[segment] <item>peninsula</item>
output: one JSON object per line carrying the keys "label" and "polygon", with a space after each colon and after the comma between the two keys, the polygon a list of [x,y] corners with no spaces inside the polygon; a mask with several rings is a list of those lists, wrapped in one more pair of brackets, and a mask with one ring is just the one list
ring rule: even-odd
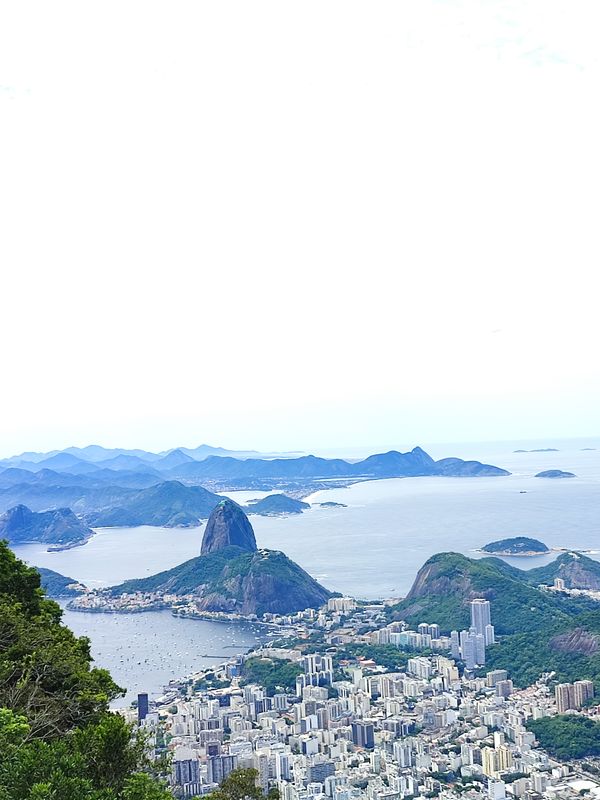
{"label": "peninsula", "polygon": [[333,595],[282,552],[258,548],[252,526],[241,507],[229,499],[222,499],[211,514],[203,536],[200,555],[171,569],[145,578],[130,580],[108,589],[89,593],[72,601],[68,607],[75,610],[105,612],[133,612],[172,608],[177,615],[201,618],[215,614],[228,615],[233,619],[245,618],[253,619],[266,613],[288,614],[308,608],[318,608]]}

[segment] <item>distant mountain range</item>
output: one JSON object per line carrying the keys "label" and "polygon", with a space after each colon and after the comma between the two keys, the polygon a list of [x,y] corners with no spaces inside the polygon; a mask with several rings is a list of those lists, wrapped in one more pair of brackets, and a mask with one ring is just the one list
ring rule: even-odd
{"label": "distant mountain range", "polygon": [[251,457],[262,458],[296,456],[300,453],[261,453],[255,450],[245,451],[237,451],[203,444],[195,448],[180,447],[156,453],[139,449],[105,448],[98,445],[91,445],[82,448],[72,447],[46,452],[26,452],[0,460],[0,466],[18,466],[28,468],[45,461],[48,468],[56,469],[75,464],[80,461],[107,466],[109,462],[122,457],[136,461],[121,461],[122,464],[165,462],[172,467],[186,459],[199,461],[211,456],[229,456],[241,459]]}
{"label": "distant mountain range", "polygon": [[373,455],[357,462],[291,454],[280,454],[276,457],[250,452],[235,452],[203,445],[195,449],[181,448],[158,454],[137,450],[110,450],[97,446],[74,448],[48,453],[26,453],[0,461],[0,485],[15,485],[20,477],[25,482],[32,482],[30,474],[47,471],[74,476],[87,476],[105,482],[116,481],[114,473],[126,472],[130,477],[142,474],[146,480],[172,478],[185,480],[258,478],[273,479],[370,478],[430,475],[469,476],[510,474],[498,467],[455,458],[446,458],[435,462],[420,446],[407,453],[395,451]]}
{"label": "distant mountain range", "polygon": [[[74,448],[48,454],[28,453],[0,462],[0,512],[24,505],[33,513],[52,509],[69,509],[88,526],[192,526],[207,518],[220,499],[218,492],[230,489],[257,489],[276,490],[276,495],[252,505],[248,512],[255,514],[297,513],[303,510],[301,501],[282,495],[282,490],[293,491],[297,494],[338,485],[348,485],[357,481],[399,477],[436,476],[461,477],[502,476],[510,473],[495,466],[454,458],[434,460],[420,446],[405,454],[395,451],[374,455],[357,462],[308,456],[282,458],[232,457],[227,451],[204,445],[194,450],[179,447],[164,454],[153,454],[142,451],[110,450],[95,446],[80,449]],[[32,528],[26,535],[39,542]]]}

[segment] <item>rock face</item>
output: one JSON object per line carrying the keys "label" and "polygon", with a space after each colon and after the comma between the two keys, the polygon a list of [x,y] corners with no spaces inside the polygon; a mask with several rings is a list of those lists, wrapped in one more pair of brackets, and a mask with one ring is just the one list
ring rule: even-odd
{"label": "rock face", "polygon": [[579,654],[587,656],[591,656],[598,652],[599,646],[599,639],[598,635],[589,632],[579,627],[564,634],[560,634],[552,638],[549,643],[551,649],[562,653]]}
{"label": "rock face", "polygon": [[85,543],[93,534],[93,530],[75,516],[70,508],[61,508],[49,511],[37,512],[31,511],[26,505],[17,505],[4,513],[0,518],[0,538],[6,538],[10,544],[20,544],[28,542],[39,542],[54,545],[55,549],[70,547]]}
{"label": "rock face", "polygon": [[256,540],[252,526],[240,506],[230,499],[223,499],[213,510],[208,521],[201,545],[201,555],[206,555],[223,550],[231,546],[237,547],[243,550],[253,552],[257,550]]}
{"label": "rock face", "polygon": [[528,571],[527,578],[531,583],[551,585],[555,578],[561,578],[565,583],[567,589],[581,589],[600,590],[600,562],[590,558],[580,553],[568,552],[562,554],[548,565]]}

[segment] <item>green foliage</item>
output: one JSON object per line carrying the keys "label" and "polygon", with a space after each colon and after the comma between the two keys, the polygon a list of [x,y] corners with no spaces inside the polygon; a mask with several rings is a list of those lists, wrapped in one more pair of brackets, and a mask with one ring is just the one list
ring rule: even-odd
{"label": "green foliage", "polygon": [[[247,584],[276,586],[280,584],[287,597],[296,597],[297,608],[320,605],[331,595],[300,567],[279,551],[261,551],[249,552],[235,546],[230,546],[220,550],[191,559],[169,570],[144,578],[127,581],[108,590],[113,595],[124,593],[166,591],[180,595],[198,593],[198,587],[203,587],[203,594],[220,596],[240,602],[244,601]],[[258,593],[255,597],[255,613],[259,616],[266,612],[280,609],[273,609],[272,597]]]}
{"label": "green foliage", "polygon": [[303,671],[301,666],[293,662],[281,659],[259,658],[255,657],[248,659],[244,662],[242,674],[243,684],[256,683],[264,687],[270,697],[280,690],[290,692],[295,690],[296,677]]}
{"label": "green foliage", "polygon": [[560,759],[578,759],[588,756],[600,756],[600,723],[594,721],[587,717],[575,714],[546,717],[536,720],[530,720],[527,724],[528,729],[534,733],[541,746],[551,755]]}
{"label": "green foliage", "polygon": [[340,660],[353,660],[359,657],[373,660],[379,665],[383,666],[390,670],[403,670],[407,667],[408,656],[406,652],[393,645],[371,645],[363,643],[346,644],[343,649],[339,650],[335,659],[335,666],[338,666]]}
{"label": "green foliage", "polygon": [[[264,800],[265,796],[259,786],[257,786],[258,771],[254,769],[236,769],[220,784],[220,787],[208,796],[210,800]],[[268,793],[267,800],[279,800],[279,792],[275,789],[271,789]]]}
{"label": "green foliage", "polygon": [[122,717],[108,712],[108,702],[121,692],[106,670],[91,669],[88,639],[76,637],[60,623],[61,609],[42,595],[39,573],[17,560],[5,544],[0,541],[0,800],[167,800],[171,796],[162,785],[141,770],[148,770],[144,739],[134,735]]}

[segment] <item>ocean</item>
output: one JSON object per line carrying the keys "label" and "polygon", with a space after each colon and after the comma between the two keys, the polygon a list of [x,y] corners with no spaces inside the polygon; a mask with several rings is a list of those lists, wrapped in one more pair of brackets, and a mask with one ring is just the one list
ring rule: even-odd
{"label": "ocean", "polygon": [[[319,492],[307,498],[312,505],[330,500],[347,507],[323,509],[316,505],[304,514],[285,518],[251,517],[259,546],[282,550],[330,589],[362,598],[404,596],[423,562],[436,552],[453,551],[479,558],[476,549],[495,539],[523,535],[541,539],[547,546],[591,550],[593,557],[600,559],[600,439],[431,446],[424,448],[436,458],[452,455],[479,460],[509,469],[511,476],[488,478],[409,478],[372,481]],[[76,633],[90,636],[95,663],[110,669],[116,681],[130,689],[125,702],[142,689],[156,695],[170,678],[185,674],[247,649],[258,640],[259,632],[250,626],[177,619],[167,611],[130,615],[105,615],[65,611],[65,621]],[[173,529],[142,527],[134,529],[103,529],[85,546],[50,554],[37,544],[13,548],[18,556],[32,564],[49,567],[96,588],[167,569],[199,553],[203,529]],[[555,554],[540,557],[505,559],[519,568],[529,568],[549,562]],[[558,480],[534,478],[537,471],[559,469],[576,473],[576,478]],[[265,494],[257,492],[227,493],[240,502]],[[518,449],[532,449],[554,446],[559,452],[513,453]]]}

